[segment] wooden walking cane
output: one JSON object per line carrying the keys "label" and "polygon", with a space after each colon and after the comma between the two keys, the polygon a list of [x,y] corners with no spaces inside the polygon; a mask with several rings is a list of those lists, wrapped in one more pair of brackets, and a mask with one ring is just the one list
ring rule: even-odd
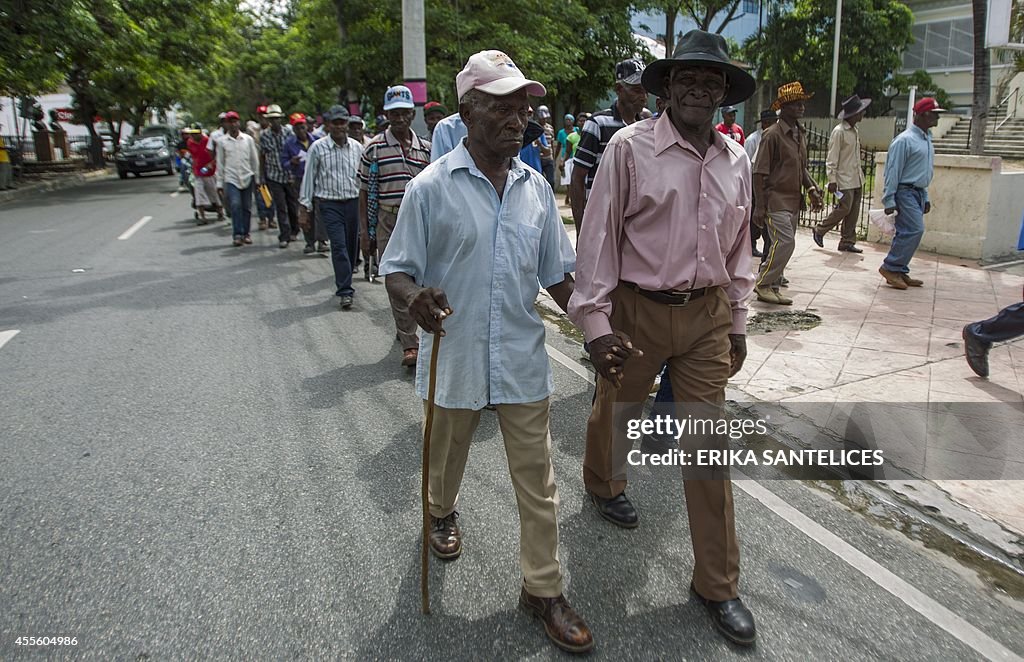
{"label": "wooden walking cane", "polygon": [[424,433],[421,486],[422,509],[423,513],[421,563],[421,609],[423,614],[430,615],[428,577],[428,540],[430,524],[428,493],[430,443],[435,405],[435,394],[437,365],[440,341],[441,337],[440,333],[434,333],[429,371],[428,397]]}

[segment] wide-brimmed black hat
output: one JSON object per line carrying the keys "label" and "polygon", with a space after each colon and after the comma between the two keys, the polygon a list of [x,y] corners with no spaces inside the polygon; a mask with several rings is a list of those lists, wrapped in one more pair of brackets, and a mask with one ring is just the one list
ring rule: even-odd
{"label": "wide-brimmed black hat", "polygon": [[843,102],[841,110],[836,117],[839,119],[844,120],[857,114],[864,111],[873,101],[869,98],[862,99],[855,94]]}
{"label": "wide-brimmed black hat", "polygon": [[746,71],[733,63],[729,56],[727,43],[721,35],[699,30],[691,30],[682,37],[676,46],[671,58],[660,59],[647,66],[643,73],[641,83],[648,92],[660,97],[669,98],[665,86],[665,77],[672,67],[679,65],[688,65],[712,67],[722,70],[726,76],[729,88],[720,105],[731,105],[743,102],[752,96],[756,86],[755,79]]}

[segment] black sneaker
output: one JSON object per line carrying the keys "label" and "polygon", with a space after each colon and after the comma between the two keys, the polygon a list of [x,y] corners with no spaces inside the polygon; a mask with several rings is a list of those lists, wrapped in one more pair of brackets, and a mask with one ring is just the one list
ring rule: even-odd
{"label": "black sneaker", "polygon": [[340,305],[341,309],[346,310],[350,309],[353,303],[353,296],[340,296]]}
{"label": "black sneaker", "polygon": [[311,254],[315,254],[316,250],[314,246],[310,244],[308,244],[303,248],[303,253],[307,255]]}

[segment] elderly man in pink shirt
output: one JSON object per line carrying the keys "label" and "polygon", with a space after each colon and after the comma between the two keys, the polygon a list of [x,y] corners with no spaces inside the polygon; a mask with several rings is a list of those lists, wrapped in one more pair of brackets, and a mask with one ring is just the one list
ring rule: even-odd
{"label": "elderly man in pink shirt", "polygon": [[[649,93],[668,99],[668,110],[658,118],[639,122],[620,130],[609,142],[589,200],[579,240],[575,290],[567,312],[584,331],[593,363],[598,371],[597,390],[587,430],[583,481],[601,516],[628,529],[640,523],[635,510],[625,495],[627,456],[631,448],[626,421],[642,419],[642,406],[662,365],[668,363],[679,414],[721,416],[727,379],[741,369],[745,356],[746,301],[754,288],[750,246],[750,162],[742,146],[714,130],[713,118],[719,105],[740,103],[753,95],[754,78],[731,63],[723,37],[695,29],[683,37],[672,56],[649,65],[641,80]],[[753,645],[756,636],[753,616],[738,597],[739,555],[728,470],[718,469],[698,480],[683,472],[695,563],[691,589],[706,607],[719,631],[736,644]]]}

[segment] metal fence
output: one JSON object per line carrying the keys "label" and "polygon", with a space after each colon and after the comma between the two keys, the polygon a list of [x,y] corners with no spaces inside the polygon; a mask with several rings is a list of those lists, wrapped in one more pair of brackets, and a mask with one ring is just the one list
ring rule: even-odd
{"label": "metal fence", "polygon": [[[832,195],[827,192],[826,162],[829,138],[827,134],[806,128],[806,135],[809,165],[808,171],[821,190],[825,192],[825,206],[821,212],[812,212],[809,207],[800,213],[799,222],[801,226],[812,227],[826,217],[836,207],[836,201]],[[868,226],[868,210],[870,206],[876,171],[875,164],[875,151],[861,148],[861,165],[865,178],[858,217],[857,230],[858,238],[866,239]]]}

